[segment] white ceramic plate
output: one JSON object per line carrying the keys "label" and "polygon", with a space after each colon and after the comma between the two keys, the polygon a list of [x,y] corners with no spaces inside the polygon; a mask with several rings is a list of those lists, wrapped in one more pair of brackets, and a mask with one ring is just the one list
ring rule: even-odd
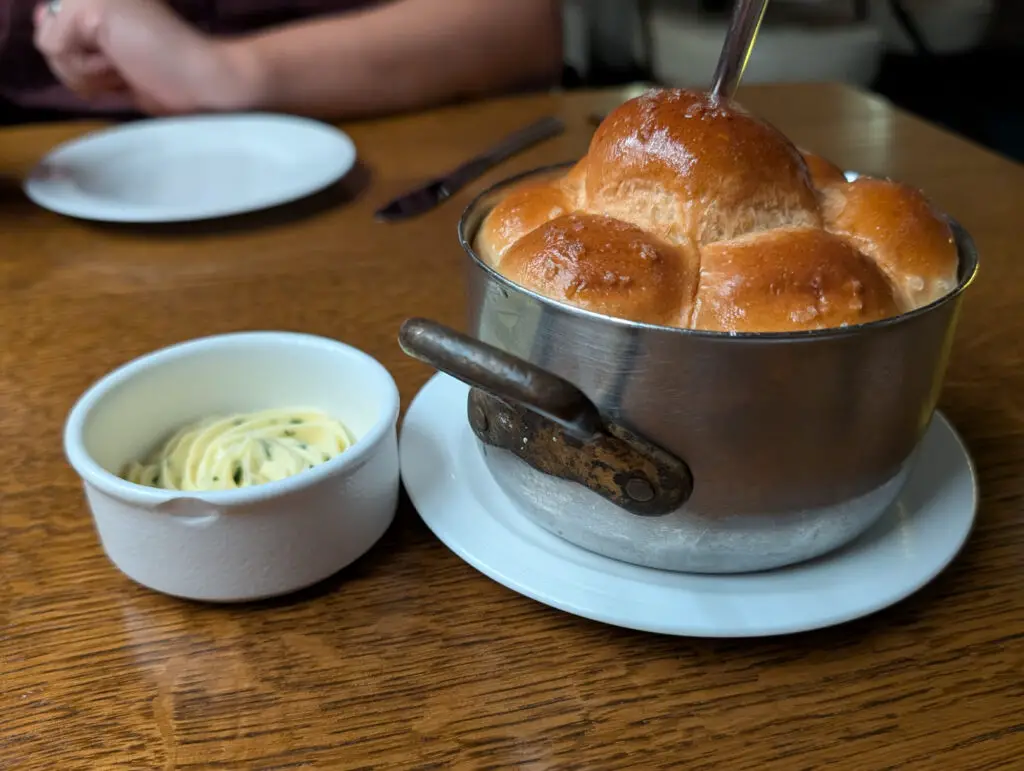
{"label": "white ceramic plate", "polygon": [[228,114],[179,117],[139,121],[92,133],[56,147],[31,173],[24,186],[28,197],[39,205],[62,214],[85,219],[115,222],[150,223],[201,220],[258,210],[292,201],[323,189],[343,177],[355,164],[356,150],[349,136],[329,125],[306,119],[274,114]]}
{"label": "white ceramic plate", "polygon": [[626,564],[585,551],[547,532],[527,519],[493,481],[466,419],[467,386],[447,376],[437,375],[421,390],[408,410],[402,430],[400,452],[403,479],[411,500],[427,525],[451,550],[492,579],[537,601],[583,617],[623,627],[666,634],[705,637],[751,637],[784,634],[830,626],[875,612],[911,595],[937,576],[954,558],[970,534],[977,505],[975,473],[965,448],[947,421],[937,414],[928,432],[915,467],[899,500],[873,528],[851,545],[827,557],[788,568],[763,573],[726,576],[679,574]]}

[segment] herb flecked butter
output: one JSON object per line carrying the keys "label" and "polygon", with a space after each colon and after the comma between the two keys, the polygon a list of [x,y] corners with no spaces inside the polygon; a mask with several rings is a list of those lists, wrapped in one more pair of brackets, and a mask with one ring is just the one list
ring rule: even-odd
{"label": "herb flecked butter", "polygon": [[341,422],[321,412],[302,409],[273,409],[256,412],[204,419],[179,430],[145,461],[129,463],[122,476],[128,481],[147,486],[180,491],[207,491],[244,488],[290,477],[312,468],[340,454],[350,447],[352,442],[347,430]]}

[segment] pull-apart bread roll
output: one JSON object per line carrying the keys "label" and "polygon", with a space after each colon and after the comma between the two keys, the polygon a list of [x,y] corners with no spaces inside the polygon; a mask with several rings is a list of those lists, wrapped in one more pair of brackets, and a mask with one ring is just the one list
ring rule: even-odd
{"label": "pull-apart bread roll", "polygon": [[697,272],[694,253],[669,243],[636,226],[604,215],[576,212],[553,219],[533,230],[510,247],[500,262],[502,273],[516,283],[553,299],[602,314],[659,325],[682,326],[688,323]]}
{"label": "pull-apart bread roll", "polygon": [[497,265],[504,253],[515,243],[539,226],[555,218],[576,210],[581,199],[582,185],[581,176],[583,163],[579,162],[565,177],[553,181],[537,182],[525,182],[516,187],[492,209],[478,235],[475,245],[478,255],[488,264]]}
{"label": "pull-apart bread roll", "polygon": [[836,327],[851,323],[863,323],[897,315],[900,311],[891,286],[870,259],[844,240],[821,229],[803,228],[779,228],[734,240],[710,244],[703,249],[699,289],[691,322],[693,328],[723,331],[793,331],[816,328]]}
{"label": "pull-apart bread roll", "polygon": [[933,208],[920,191],[894,182],[862,177],[850,183],[826,188],[823,197],[823,209],[829,229],[847,238],[854,245],[873,259],[896,289],[904,309],[911,309],[929,304],[951,292],[958,285],[958,256],[954,240],[948,224]]}
{"label": "pull-apart bread roll", "polygon": [[621,105],[598,127],[587,155],[561,179],[520,183],[488,213],[477,234],[475,248],[482,259],[516,284],[560,302],[618,318],[661,325],[730,332],[790,332],[860,324],[894,316],[937,300],[957,287],[958,254],[949,224],[918,191],[888,180],[862,178],[849,183],[840,169],[816,155],[801,152],[777,130],[731,103],[714,101],[704,93],[670,89],[651,92]]}

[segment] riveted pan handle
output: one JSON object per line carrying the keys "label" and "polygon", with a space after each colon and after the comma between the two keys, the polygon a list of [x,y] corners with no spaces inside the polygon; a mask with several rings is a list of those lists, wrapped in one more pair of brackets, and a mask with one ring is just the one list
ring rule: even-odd
{"label": "riveted pan handle", "polygon": [[689,497],[694,486],[687,466],[672,454],[618,424],[603,420],[595,405],[580,389],[558,376],[481,341],[428,320],[411,318],[400,328],[399,343],[408,354],[472,386],[467,405],[471,428],[483,445],[509,451],[539,472],[582,485],[632,514],[647,517],[665,516],[677,510]]}
{"label": "riveted pan handle", "polygon": [[603,422],[595,406],[583,392],[564,379],[488,344],[427,319],[413,318],[402,324],[398,342],[407,354],[467,384],[507,400],[521,404],[556,423],[572,436],[584,442],[594,439],[604,431]]}

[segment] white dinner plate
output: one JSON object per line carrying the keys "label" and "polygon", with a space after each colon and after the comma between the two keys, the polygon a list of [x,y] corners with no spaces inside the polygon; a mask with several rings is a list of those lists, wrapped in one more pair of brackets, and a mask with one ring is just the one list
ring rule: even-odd
{"label": "white dinner plate", "polygon": [[275,114],[229,114],[190,116],[137,121],[95,132],[56,147],[33,170],[23,186],[28,197],[42,207],[73,217],[110,222],[153,223],[201,220],[243,213],[279,205],[315,193],[342,178],[354,166],[357,152],[349,136],[330,125],[307,119]]}
{"label": "white dinner plate", "polygon": [[466,418],[467,386],[447,376],[438,374],[421,390],[408,410],[402,429],[400,451],[403,480],[412,501],[425,523],[451,550],[487,576],[521,594],[561,610],[601,622],[644,631],[699,637],[755,637],[799,632],[833,625],[873,613],[911,595],[937,576],[956,556],[971,532],[977,505],[975,473],[967,451],[948,422],[936,413],[901,497],[875,526],[849,546],[811,562],[763,573],[719,576],[674,573],[627,564],[583,550],[537,526],[522,513],[492,479]]}

